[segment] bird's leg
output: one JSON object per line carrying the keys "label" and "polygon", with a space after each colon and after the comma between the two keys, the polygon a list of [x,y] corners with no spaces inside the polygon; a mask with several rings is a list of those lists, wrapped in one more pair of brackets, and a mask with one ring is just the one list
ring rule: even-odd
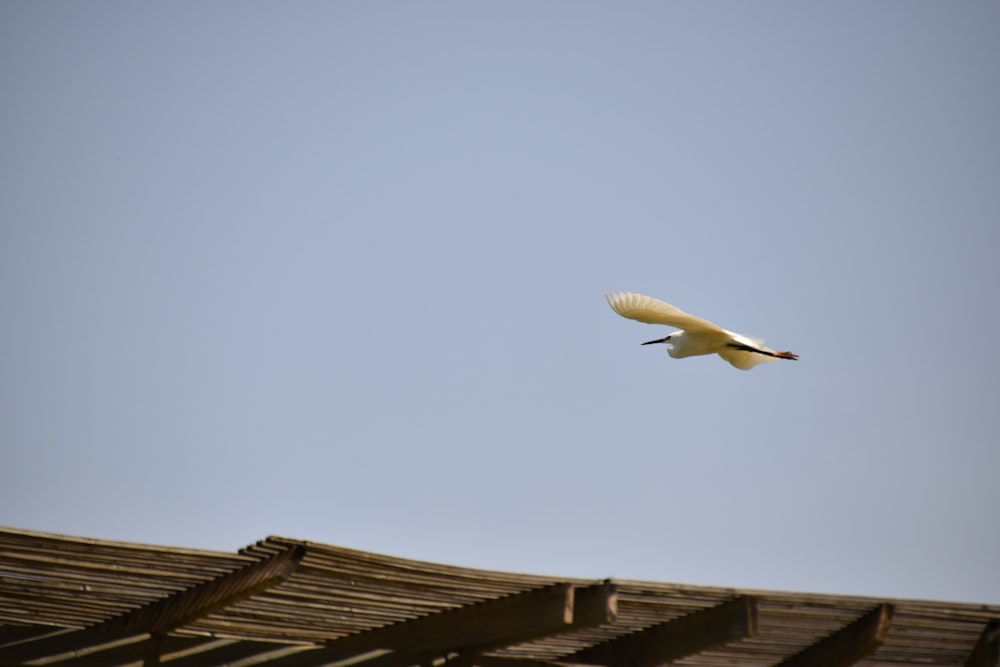
{"label": "bird's leg", "polygon": [[772,352],[759,349],[746,345],[735,343],[727,343],[727,346],[736,349],[744,351],[753,352],[772,357],[791,360],[798,360],[798,355],[787,351],[779,352]]}

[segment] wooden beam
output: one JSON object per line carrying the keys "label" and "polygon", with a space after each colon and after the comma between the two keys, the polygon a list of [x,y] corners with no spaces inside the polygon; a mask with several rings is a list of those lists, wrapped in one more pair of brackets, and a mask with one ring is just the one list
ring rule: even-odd
{"label": "wooden beam", "polygon": [[10,644],[17,643],[43,635],[52,634],[53,630],[52,626],[38,626],[1,625],[0,628],[0,647]]}
{"label": "wooden beam", "polygon": [[605,580],[602,584],[575,588],[574,606],[572,624],[577,627],[591,627],[613,623],[617,617],[617,590],[610,580]]}
{"label": "wooden beam", "polygon": [[754,597],[742,597],[720,605],[691,613],[676,619],[581,650],[566,657],[565,662],[601,665],[608,667],[655,667],[726,643],[753,636],[757,628],[757,603]]}
{"label": "wooden beam", "polygon": [[438,649],[447,650],[453,642],[476,644],[488,643],[502,632],[505,636],[516,637],[534,634],[538,627],[557,629],[572,623],[573,613],[574,587],[568,583],[547,587],[428,615],[332,641],[328,646],[336,652],[359,653],[379,649],[389,649],[394,651],[415,652]]}
{"label": "wooden beam", "polygon": [[92,636],[85,630],[64,630],[42,636],[32,640],[9,645],[0,649],[0,665],[7,666],[46,659],[46,662],[72,659],[79,656],[106,650],[113,650],[128,644],[146,642],[151,636],[147,634],[139,634],[127,636]]}
{"label": "wooden beam", "polygon": [[856,663],[875,650],[885,641],[891,622],[894,609],[891,604],[882,604],[872,610],[838,631],[818,641],[797,654],[780,663],[779,667],[847,667]]}
{"label": "wooden beam", "polygon": [[299,545],[230,573],[178,593],[131,612],[126,613],[93,627],[88,630],[127,634],[146,632],[153,634],[162,634],[247,598],[283,582],[293,573],[307,552],[304,546]]}
{"label": "wooden beam", "polygon": [[52,666],[65,667],[87,667],[98,663],[110,665],[120,665],[145,661],[148,656],[155,654],[157,658],[161,655],[183,650],[187,650],[200,645],[214,642],[212,639],[188,637],[150,637],[144,640],[120,645],[105,650],[95,651],[79,651],[58,660],[45,662],[46,667]]}
{"label": "wooden beam", "polygon": [[305,547],[297,546],[255,563],[164,598],[137,609],[77,631],[53,633],[0,648],[0,664],[22,663],[62,655],[71,658],[105,645],[110,649],[124,644],[148,640],[150,636],[160,635],[269,588],[287,579],[305,555]]}
{"label": "wooden beam", "polygon": [[268,663],[277,667],[314,667],[340,661],[381,649],[391,650],[391,654],[375,655],[363,664],[369,667],[391,667],[422,663],[429,657],[461,652],[477,652],[521,643],[565,632],[612,622],[617,614],[617,589],[610,583],[587,587],[562,583],[423,616],[330,641],[321,649],[305,651]]}
{"label": "wooden beam", "polygon": [[[218,665],[227,665],[235,662],[256,664],[265,663],[282,655],[293,653],[306,647],[283,643],[263,642],[247,640],[219,640],[178,655],[172,655],[162,664],[166,667],[204,667]],[[254,657],[258,660],[246,660]]]}
{"label": "wooden beam", "polygon": [[986,624],[976,644],[965,663],[963,667],[997,667],[1000,663],[1000,620],[995,619]]}

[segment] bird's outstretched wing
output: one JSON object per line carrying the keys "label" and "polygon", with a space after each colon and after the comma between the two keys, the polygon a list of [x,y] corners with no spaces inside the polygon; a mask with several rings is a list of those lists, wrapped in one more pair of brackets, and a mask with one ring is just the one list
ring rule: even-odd
{"label": "bird's outstretched wing", "polygon": [[691,315],[673,306],[655,298],[627,292],[607,294],[606,299],[613,310],[623,317],[650,324],[661,324],[671,326],[689,332],[713,333],[726,335],[727,332],[713,323]]}

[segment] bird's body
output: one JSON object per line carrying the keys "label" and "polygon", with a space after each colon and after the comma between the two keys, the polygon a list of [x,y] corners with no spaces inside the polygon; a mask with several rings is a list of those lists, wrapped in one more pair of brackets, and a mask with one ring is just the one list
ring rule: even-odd
{"label": "bird's body", "polygon": [[605,295],[613,311],[624,317],[645,323],[667,325],[682,330],[664,338],[646,342],[642,345],[666,343],[669,356],[676,358],[713,354],[717,354],[736,368],[748,370],[760,364],[782,359],[795,360],[798,356],[790,352],[777,352],[764,346],[762,340],[753,339],[721,328],[710,322],[688,314],[669,304],[651,297],[626,292]]}

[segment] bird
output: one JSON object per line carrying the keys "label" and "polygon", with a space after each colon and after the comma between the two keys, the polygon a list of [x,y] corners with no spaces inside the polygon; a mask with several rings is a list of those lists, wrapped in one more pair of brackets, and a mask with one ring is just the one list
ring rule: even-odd
{"label": "bird", "polygon": [[786,351],[774,351],[764,346],[763,340],[753,339],[724,329],[708,321],[689,314],[659,299],[629,292],[605,294],[610,307],[622,317],[650,324],[663,324],[682,330],[662,338],[645,342],[640,345],[666,344],[668,354],[675,359],[701,355],[717,354],[737,369],[748,370],[758,365],[776,361],[780,359],[797,360],[799,355]]}

